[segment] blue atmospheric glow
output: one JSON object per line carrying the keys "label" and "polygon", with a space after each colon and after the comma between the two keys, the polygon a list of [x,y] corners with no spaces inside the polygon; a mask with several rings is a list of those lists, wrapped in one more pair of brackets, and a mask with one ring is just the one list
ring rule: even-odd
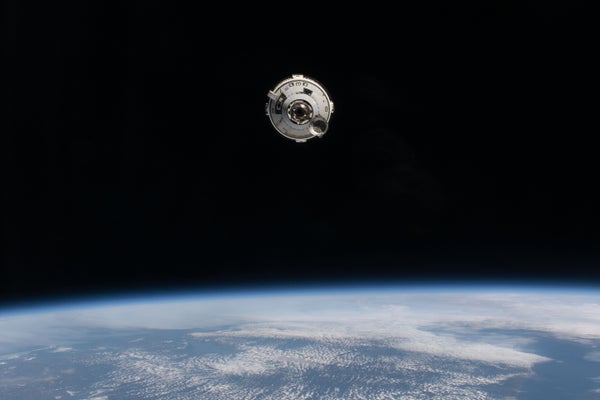
{"label": "blue atmospheric glow", "polygon": [[441,294],[464,293],[474,294],[491,293],[573,295],[596,295],[600,293],[600,285],[580,284],[559,285],[550,283],[500,283],[467,281],[445,283],[441,282],[429,283],[400,282],[392,283],[387,282],[345,283],[335,285],[329,284],[289,284],[242,286],[219,286],[208,289],[204,287],[197,289],[186,287],[180,289],[158,290],[142,290],[99,293],[94,295],[67,297],[67,298],[39,300],[13,305],[0,306],[0,316],[11,316],[54,311],[69,311],[79,309],[88,309],[137,304],[151,305],[185,301],[200,301],[224,299],[267,298],[274,296],[307,296],[326,295],[330,296],[341,295],[391,295],[400,293],[405,294]]}

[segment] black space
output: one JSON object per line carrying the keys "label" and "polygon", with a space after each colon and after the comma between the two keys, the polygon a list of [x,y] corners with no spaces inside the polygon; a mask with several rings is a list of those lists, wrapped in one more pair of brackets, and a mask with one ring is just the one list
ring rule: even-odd
{"label": "black space", "polygon": [[[208,6],[151,1],[133,2],[117,7],[101,2],[60,5],[45,3],[31,8],[13,0],[3,6],[4,53],[8,70],[3,76],[9,100],[4,119],[10,127],[2,133],[2,227],[0,297],[2,301],[117,290],[164,289],[178,287],[297,282],[426,281],[487,281],[600,283],[600,257],[597,200],[596,92],[592,87],[596,46],[591,43],[593,18],[580,1],[488,2],[459,7],[428,4],[417,9],[374,3],[325,7],[324,3],[221,3]],[[298,145],[275,132],[264,114],[267,91],[283,79],[298,72],[317,79],[329,90],[336,107],[328,134]]]}

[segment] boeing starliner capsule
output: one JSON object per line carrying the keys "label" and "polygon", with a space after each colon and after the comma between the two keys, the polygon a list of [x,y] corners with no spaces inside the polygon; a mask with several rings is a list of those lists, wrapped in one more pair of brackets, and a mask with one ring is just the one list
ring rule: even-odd
{"label": "boeing starliner capsule", "polygon": [[269,99],[265,106],[266,114],[275,129],[282,135],[297,142],[304,142],[314,137],[321,137],[329,130],[329,122],[334,110],[334,105],[324,87],[314,79],[301,75],[292,75],[292,77],[279,82],[274,89],[269,91],[267,95]]}

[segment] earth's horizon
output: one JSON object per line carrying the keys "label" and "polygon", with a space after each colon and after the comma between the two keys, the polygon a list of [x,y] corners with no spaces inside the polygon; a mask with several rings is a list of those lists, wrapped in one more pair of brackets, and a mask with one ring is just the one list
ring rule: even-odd
{"label": "earth's horizon", "polygon": [[386,285],[325,286],[193,291],[84,298],[38,306],[0,308],[0,397],[5,400],[44,399],[103,400],[126,399],[402,399],[502,399],[600,399],[600,291],[596,287],[468,284],[462,285]]}

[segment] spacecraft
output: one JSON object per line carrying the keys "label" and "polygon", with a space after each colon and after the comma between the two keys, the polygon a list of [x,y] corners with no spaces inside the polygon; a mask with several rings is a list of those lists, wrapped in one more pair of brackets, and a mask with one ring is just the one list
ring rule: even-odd
{"label": "spacecraft", "polygon": [[331,116],[334,111],[334,105],[328,93],[322,84],[311,78],[300,74],[296,74],[280,82],[267,94],[268,98],[265,108],[266,114],[276,131],[285,137],[301,143],[315,137],[321,137],[328,131]]}

